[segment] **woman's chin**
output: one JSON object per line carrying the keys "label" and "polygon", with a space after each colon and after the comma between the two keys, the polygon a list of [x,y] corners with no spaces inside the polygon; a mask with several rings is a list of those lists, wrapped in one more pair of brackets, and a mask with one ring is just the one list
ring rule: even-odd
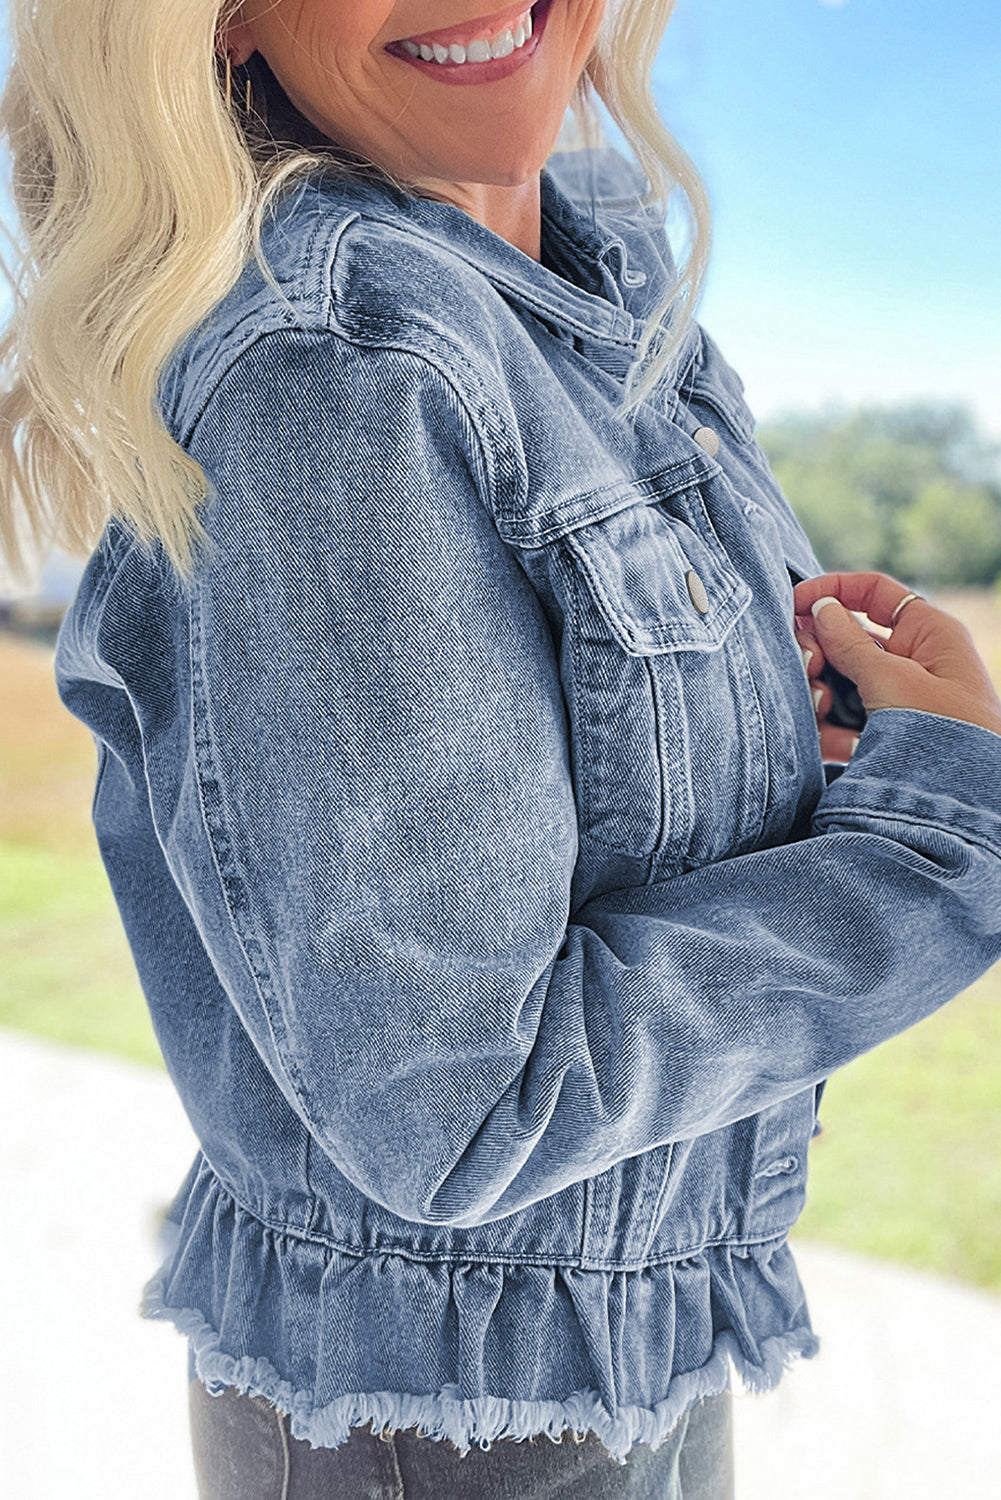
{"label": "woman's chin", "polygon": [[[542,135],[536,130],[523,142],[512,142],[509,138],[502,146],[494,136],[479,149],[477,143],[471,141],[466,143],[470,148],[461,154],[451,154],[441,159],[441,169],[434,174],[439,180],[515,188],[522,186],[536,178],[552,152],[559,132],[560,121],[556,121],[550,132]],[[421,176],[431,177],[431,173],[425,169]]]}

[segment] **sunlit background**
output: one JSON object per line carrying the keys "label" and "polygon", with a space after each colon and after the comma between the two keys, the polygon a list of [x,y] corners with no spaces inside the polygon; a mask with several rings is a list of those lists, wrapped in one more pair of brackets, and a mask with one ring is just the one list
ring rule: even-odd
{"label": "sunlit background", "polygon": [[680,0],[657,63],[656,94],[664,117],[703,173],[715,214],[715,244],[701,317],[745,381],[750,404],[760,418],[826,402],[895,402],[917,396],[966,403],[986,432],[1001,438],[1001,11],[987,0],[858,0]]}

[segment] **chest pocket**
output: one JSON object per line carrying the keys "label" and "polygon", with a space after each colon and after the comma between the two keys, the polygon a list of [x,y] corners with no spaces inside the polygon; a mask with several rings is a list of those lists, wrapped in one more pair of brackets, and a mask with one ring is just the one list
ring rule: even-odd
{"label": "chest pocket", "polygon": [[749,585],[738,575],[714,531],[697,486],[662,499],[639,485],[637,503],[591,524],[579,524],[550,545],[551,580],[564,608],[561,668],[573,729],[572,760],[581,836],[608,848],[650,858],[658,873],[691,867],[752,847],[762,828],[767,798],[764,722],[739,624],[753,598]]}

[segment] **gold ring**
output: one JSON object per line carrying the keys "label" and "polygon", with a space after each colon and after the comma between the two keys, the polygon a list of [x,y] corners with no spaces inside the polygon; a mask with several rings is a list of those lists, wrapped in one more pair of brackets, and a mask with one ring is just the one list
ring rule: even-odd
{"label": "gold ring", "polygon": [[892,613],[890,622],[891,628],[895,625],[897,617],[901,611],[907,604],[916,599],[923,599],[923,596],[909,591],[898,604]]}

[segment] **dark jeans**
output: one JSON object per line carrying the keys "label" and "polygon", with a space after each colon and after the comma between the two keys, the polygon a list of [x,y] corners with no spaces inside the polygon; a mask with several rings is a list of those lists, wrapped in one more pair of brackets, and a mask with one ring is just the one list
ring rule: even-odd
{"label": "dark jeans", "polygon": [[384,1438],[363,1427],[353,1428],[347,1441],[336,1449],[310,1447],[308,1442],[290,1437],[289,1418],[261,1398],[245,1396],[232,1387],[212,1398],[197,1379],[189,1386],[192,1436],[199,1500],[644,1500],[733,1500],[733,1456],[730,1393],[707,1399],[684,1416],[657,1451],[642,1443],[633,1447],[624,1467],[615,1461],[592,1432],[580,1441],[567,1431],[558,1445],[544,1435],[523,1441],[498,1440],[487,1452],[474,1445],[464,1457],[452,1443],[416,1436],[416,1430],[399,1431]]}

